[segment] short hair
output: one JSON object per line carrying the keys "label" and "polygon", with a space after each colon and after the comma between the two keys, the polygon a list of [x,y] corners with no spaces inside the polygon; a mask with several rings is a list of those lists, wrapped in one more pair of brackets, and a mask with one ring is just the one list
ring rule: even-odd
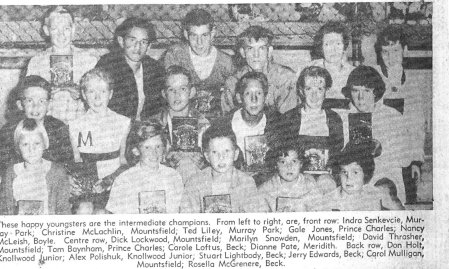
{"label": "short hair", "polygon": [[17,99],[18,100],[23,100],[25,90],[32,87],[37,87],[41,88],[47,92],[47,97],[48,101],[51,97],[51,93],[52,89],[51,90],[51,85],[48,81],[43,78],[39,76],[33,75],[29,75],[31,76],[27,76],[20,81],[16,89]]}
{"label": "short hair", "polygon": [[250,71],[243,75],[239,80],[236,85],[236,93],[243,95],[246,88],[248,87],[249,81],[254,80],[259,82],[265,95],[265,97],[268,93],[269,84],[268,86],[268,80],[265,74],[258,72]]}
{"label": "short hair", "polygon": [[217,121],[212,123],[210,127],[203,133],[202,140],[202,149],[205,153],[208,149],[209,151],[210,143],[213,139],[220,138],[228,138],[236,149],[238,148],[235,135],[231,128],[223,121]]}
{"label": "short hair", "polygon": [[21,135],[36,132],[40,133],[42,137],[44,144],[44,149],[48,149],[49,145],[49,140],[48,135],[43,125],[38,125],[36,121],[33,119],[25,118],[19,122],[15,129],[13,137],[14,139],[14,144],[16,152],[20,153],[20,146],[19,148],[20,139]]}
{"label": "short hair", "polygon": [[304,161],[304,148],[295,143],[282,143],[277,147],[272,149],[270,148],[265,157],[265,161],[270,170],[275,170],[277,167],[277,163],[281,157],[287,157],[290,151],[293,151],[297,153],[298,157],[302,164]]}
{"label": "short hair", "polygon": [[208,25],[210,30],[212,30],[214,26],[214,21],[210,13],[207,11],[203,9],[194,9],[187,13],[187,14],[182,21],[182,29],[188,32],[192,26],[197,26]]}
{"label": "short hair", "polygon": [[325,24],[318,30],[318,31],[314,38],[314,51],[315,55],[319,58],[324,58],[324,54],[322,49],[323,45],[323,39],[326,34],[333,33],[341,34],[343,43],[344,45],[344,50],[346,50],[349,44],[350,38],[350,36],[346,27],[340,22],[329,22]]}
{"label": "short hair", "polygon": [[358,66],[352,71],[348,77],[346,85],[342,90],[342,93],[346,98],[351,99],[351,91],[353,86],[362,86],[370,89],[374,89],[373,94],[374,92],[375,98],[375,102],[379,101],[382,97],[386,89],[385,84],[380,74],[373,67],[369,66]]}
{"label": "short hair", "polygon": [[375,146],[374,142],[370,142],[366,141],[367,142],[357,144],[355,143],[349,142],[341,152],[337,156],[336,164],[341,168],[341,166],[348,165],[352,163],[356,163],[361,166],[364,173],[364,184],[369,183],[373,176],[375,168],[374,155]]}
{"label": "short hair", "polygon": [[136,148],[142,143],[148,139],[153,137],[160,136],[163,143],[165,147],[167,147],[168,141],[168,136],[162,124],[158,120],[154,119],[148,119],[146,120],[133,122],[130,132],[127,139],[126,156],[128,162],[132,165],[136,164],[139,160],[139,156],[136,156],[132,151]]}
{"label": "short hair", "polygon": [[73,24],[74,20],[74,16],[73,14],[67,6],[51,6],[44,14],[42,25],[45,26],[43,25],[49,26],[50,18],[53,14],[58,14],[62,15],[67,14],[71,17],[72,21]]}
{"label": "short hair", "polygon": [[255,25],[249,27],[242,32],[242,33],[238,35],[237,40],[237,48],[239,49],[244,47],[245,45],[250,43],[253,38],[256,42],[262,39],[268,40],[267,41],[267,45],[271,47],[274,36],[274,35],[272,31],[268,29],[261,26]]}
{"label": "short hair", "polygon": [[87,88],[87,84],[90,80],[95,79],[99,79],[105,82],[109,85],[109,90],[113,90],[112,79],[110,73],[105,70],[106,69],[96,67],[90,70],[83,75],[80,80],[80,88],[82,92],[85,92]]}
{"label": "short hair", "polygon": [[303,103],[305,101],[305,97],[302,91],[305,87],[305,83],[306,77],[320,77],[324,79],[325,83],[325,88],[328,89],[332,87],[333,80],[329,72],[324,68],[316,66],[311,66],[304,68],[301,72],[296,83],[296,86],[297,92]]}
{"label": "short hair", "polygon": [[115,33],[115,38],[120,37],[124,38],[125,36],[129,34],[134,27],[143,29],[147,31],[148,38],[149,42],[154,42],[156,39],[156,33],[153,24],[147,20],[142,18],[141,18],[132,17],[125,20],[116,28]]}
{"label": "short hair", "polygon": [[171,76],[178,75],[183,75],[187,77],[189,85],[192,83],[192,77],[190,72],[185,68],[181,66],[177,65],[172,65],[166,70],[165,77],[165,84]]}

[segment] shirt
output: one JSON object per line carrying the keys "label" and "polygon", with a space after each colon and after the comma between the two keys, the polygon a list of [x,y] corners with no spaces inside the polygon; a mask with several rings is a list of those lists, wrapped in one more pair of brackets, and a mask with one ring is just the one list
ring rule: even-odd
{"label": "shirt", "polygon": [[[165,191],[165,201],[163,202],[166,209],[166,213],[179,213],[179,208],[183,190],[183,185],[181,177],[178,172],[173,169],[160,164],[158,169],[155,171],[139,164],[120,174],[114,182],[111,191],[108,203],[106,207],[107,210],[115,214],[139,214],[139,193],[151,191]],[[155,201],[155,205],[162,206],[161,201]]]}
{"label": "shirt", "polygon": [[237,144],[242,151],[245,152],[245,143],[244,139],[248,136],[263,135],[266,125],[267,120],[265,114],[264,114],[262,118],[257,125],[253,126],[249,126],[245,121],[242,116],[242,108],[237,110],[234,114],[231,122],[233,131],[236,136]]}
{"label": "shirt", "polygon": [[[300,174],[297,180],[293,182],[281,182],[282,178],[277,174],[271,178],[271,179],[260,186],[259,191],[264,200],[267,205],[270,212],[277,212],[277,200],[279,197],[294,198],[299,198],[294,202],[299,202],[318,197],[322,197],[321,196],[319,189],[315,182],[315,179],[311,175],[305,174]],[[300,209],[304,207],[298,204],[295,208]],[[296,210],[299,211],[305,211],[304,210]]]}
{"label": "shirt", "polygon": [[214,66],[217,55],[217,50],[216,48],[212,46],[209,55],[202,57],[204,56],[199,56],[192,52],[191,48],[189,46],[189,52],[192,63],[195,71],[198,76],[201,80],[204,80],[209,77],[212,72],[212,70]]}
{"label": "shirt", "polygon": [[[92,153],[94,154],[109,153],[120,151],[121,141],[127,137],[130,124],[130,119],[107,108],[105,115],[100,115],[90,110],[89,110],[82,116],[70,123],[69,130],[72,141],[74,142],[80,153]],[[119,157],[108,160],[98,161],[97,164],[98,177],[101,179],[113,173],[120,165],[120,159]]]}
{"label": "shirt", "polygon": [[329,136],[329,128],[327,124],[327,118],[325,113],[323,109],[318,113],[307,113],[302,107],[301,112],[302,115],[301,120],[301,127],[299,131],[299,135],[316,136]]}

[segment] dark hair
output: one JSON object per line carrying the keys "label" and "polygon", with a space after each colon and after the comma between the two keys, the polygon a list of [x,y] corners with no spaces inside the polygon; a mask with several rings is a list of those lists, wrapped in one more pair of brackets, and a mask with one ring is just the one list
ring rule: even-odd
{"label": "dark hair", "polygon": [[126,158],[130,165],[135,165],[139,160],[139,156],[136,156],[132,151],[136,148],[138,148],[139,144],[145,141],[149,138],[160,136],[163,143],[166,148],[168,141],[168,137],[166,132],[162,124],[158,120],[154,119],[148,119],[143,121],[135,121],[132,125],[127,140],[126,154]]}
{"label": "dark hair", "polygon": [[123,38],[130,33],[130,32],[134,27],[143,29],[147,31],[148,38],[149,42],[154,42],[156,39],[156,33],[153,24],[147,20],[142,18],[130,17],[132,18],[129,18],[124,21],[116,28],[114,38],[115,36],[115,41],[116,40],[118,36]]}
{"label": "dark hair", "polygon": [[280,145],[280,146],[273,149],[270,148],[266,155],[265,160],[265,161],[267,165],[270,169],[272,171],[276,170],[277,167],[277,163],[281,157],[287,157],[289,153],[289,151],[293,151],[297,153],[299,161],[300,160],[303,164],[304,158],[304,148],[296,144],[288,143],[284,143]]}
{"label": "dark hair", "polygon": [[191,26],[197,26],[208,25],[210,30],[212,30],[214,26],[214,21],[210,13],[203,9],[193,9],[185,16],[182,22],[182,29],[188,32],[189,31]]}
{"label": "dark hair", "polygon": [[323,39],[326,34],[333,33],[341,34],[344,46],[344,50],[346,50],[349,44],[350,36],[346,27],[340,22],[329,22],[325,24],[318,30],[318,31],[314,38],[314,54],[316,58],[324,58],[324,54],[322,49],[323,45]]}
{"label": "dark hair", "polygon": [[171,76],[177,75],[181,75],[179,74],[186,76],[188,80],[188,82],[190,85],[192,81],[192,77],[189,71],[185,68],[181,66],[177,65],[172,65],[166,70],[165,79],[166,84],[168,80]]}
{"label": "dark hair", "polygon": [[22,100],[24,97],[24,91],[29,88],[34,87],[38,87],[44,89],[47,93],[47,99],[49,100],[51,96],[51,85],[48,81],[43,78],[39,76],[33,75],[29,76],[27,76],[20,81],[19,84],[16,89],[17,96],[17,100]]}
{"label": "dark hair", "polygon": [[[376,42],[374,46],[376,54],[377,63],[381,68],[382,74],[386,77],[388,77],[388,73],[387,68],[382,56],[382,46],[388,46],[397,42],[398,42],[404,50],[406,43],[405,36],[401,27],[396,27],[392,25],[389,25],[378,34]],[[406,79],[404,70],[401,79],[401,84],[404,84]]]}
{"label": "dark hair", "polygon": [[268,93],[268,80],[265,74],[258,72],[250,71],[252,72],[248,72],[240,78],[236,85],[236,93],[243,95],[245,90],[247,87],[249,83],[249,81],[254,80],[258,81],[261,84],[265,97]]}
{"label": "dark hair", "polygon": [[375,102],[379,101],[382,97],[385,91],[385,84],[382,78],[378,72],[372,67],[368,66],[358,66],[351,72],[349,76],[345,87],[342,88],[342,93],[346,98],[351,99],[351,91],[353,86],[362,86],[370,89],[374,89],[373,94],[374,92],[375,98]]}
{"label": "dark hair", "polygon": [[210,143],[213,139],[220,138],[229,138],[232,143],[234,147],[234,148],[238,148],[236,141],[236,137],[234,133],[230,127],[223,121],[217,120],[217,121],[212,123],[210,127],[203,133],[202,140],[202,148],[203,152],[209,150]]}
{"label": "dark hair", "polygon": [[110,73],[105,70],[105,69],[96,67],[90,70],[83,75],[80,80],[80,88],[82,92],[85,92],[87,84],[90,80],[96,78],[105,81],[109,86],[109,90],[113,90],[112,79]]}
{"label": "dark hair", "polygon": [[274,35],[272,31],[268,29],[261,26],[255,25],[249,27],[242,32],[242,33],[238,35],[237,39],[237,49],[243,48],[243,47],[253,39],[257,42],[261,39],[266,39],[268,44],[266,45],[271,46]]}
{"label": "dark hair", "polygon": [[367,184],[372,178],[374,173],[375,167],[374,157],[372,153],[373,153],[375,145],[369,142],[357,144],[349,142],[345,147],[340,154],[337,155],[336,159],[336,165],[340,167],[346,165],[348,165],[352,163],[356,163],[361,166],[364,173],[364,184]]}
{"label": "dark hair", "polygon": [[311,66],[304,68],[301,72],[296,83],[296,86],[297,92],[303,103],[305,100],[305,98],[301,90],[305,88],[305,81],[306,77],[320,77],[324,79],[325,83],[325,88],[328,89],[332,87],[332,82],[333,84],[332,78],[329,72],[325,69],[321,67],[315,66]]}

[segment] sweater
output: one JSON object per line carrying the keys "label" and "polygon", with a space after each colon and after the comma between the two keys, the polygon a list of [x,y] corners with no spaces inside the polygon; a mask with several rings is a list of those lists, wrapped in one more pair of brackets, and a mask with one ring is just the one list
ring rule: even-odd
{"label": "sweater", "polygon": [[[97,67],[103,68],[111,74],[113,89],[113,95],[108,105],[112,110],[127,117],[132,119],[136,118],[138,106],[138,94],[137,85],[133,71],[127,62],[124,55],[119,52],[111,52],[101,57],[96,66]],[[144,56],[142,60],[143,76],[143,88],[145,99],[142,111],[140,115],[142,119],[157,113],[161,107],[165,104],[161,91],[164,87],[164,80],[165,72],[163,67],[155,60],[148,56]]]}
{"label": "sweater", "polygon": [[[48,196],[48,211],[50,215],[58,214],[56,215],[70,214],[70,209],[71,207],[69,202],[70,192],[70,185],[68,177],[63,167],[55,163],[51,163],[51,167],[46,175],[46,181]],[[0,214],[5,215],[11,215],[16,214],[16,202],[13,195],[13,182],[17,176],[14,170],[14,165],[10,165],[7,169],[0,185]]]}

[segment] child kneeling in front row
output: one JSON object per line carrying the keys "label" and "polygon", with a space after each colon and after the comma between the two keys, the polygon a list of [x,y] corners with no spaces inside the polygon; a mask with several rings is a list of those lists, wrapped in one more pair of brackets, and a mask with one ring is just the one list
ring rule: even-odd
{"label": "child kneeling in front row", "polygon": [[15,214],[70,214],[70,205],[69,201],[70,191],[70,184],[64,168],[57,164],[42,158],[44,151],[48,148],[49,144],[48,136],[43,126],[37,124],[34,119],[24,119],[18,124],[14,133],[14,143],[16,149],[20,154],[24,162],[10,165],[7,169],[1,184],[0,193],[0,214],[6,214],[10,215]]}
{"label": "child kneeling in front row", "polygon": [[374,153],[376,146],[371,142],[366,144],[360,144],[348,143],[338,157],[337,162],[339,168],[340,186],[333,191],[326,194],[318,201],[307,206],[307,211],[365,211],[388,210],[403,210],[404,208],[397,196],[397,192],[394,184],[390,179],[382,178],[377,186],[373,186],[368,184],[372,178],[375,170]]}
{"label": "child kneeling in front row", "polygon": [[202,139],[202,147],[205,158],[210,163],[210,167],[204,169],[187,180],[185,186],[181,207],[181,213],[227,213],[260,212],[262,204],[253,178],[235,168],[234,163],[238,158],[239,150],[237,145],[235,136],[230,129],[218,124],[213,124],[204,133]]}
{"label": "child kneeling in front row", "polygon": [[305,211],[305,201],[318,198],[322,196],[322,192],[312,175],[301,173],[303,154],[302,150],[293,146],[285,146],[269,152],[269,158],[272,164],[271,165],[276,167],[277,172],[271,179],[260,186],[259,191],[268,207],[269,212],[296,212]]}
{"label": "child kneeling in front row", "polygon": [[138,122],[134,125],[130,134],[128,149],[129,159],[135,165],[118,176],[115,180],[112,186],[109,200],[106,206],[106,210],[115,214],[133,214],[164,213],[178,213],[182,195],[183,185],[180,174],[175,170],[161,164],[167,145],[167,139],[161,125],[155,120],[147,120],[149,121]]}

